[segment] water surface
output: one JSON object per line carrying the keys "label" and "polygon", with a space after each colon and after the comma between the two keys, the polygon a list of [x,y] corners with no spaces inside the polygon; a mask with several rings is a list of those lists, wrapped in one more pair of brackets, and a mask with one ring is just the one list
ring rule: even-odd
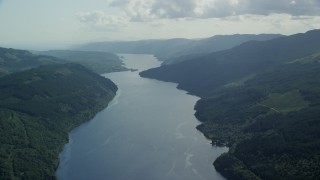
{"label": "water surface", "polygon": [[108,179],[113,180],[208,180],[225,179],[213,169],[212,163],[221,153],[226,152],[227,148],[212,147],[208,140],[199,132],[195,128],[199,123],[195,117],[193,108],[199,97],[189,95],[184,91],[176,89],[176,84],[143,78],[138,75],[139,71],[159,66],[160,62],[150,55],[133,55],[125,54],[123,59],[127,67],[140,70],[135,72],[121,72],[104,75],[116,83],[119,89],[115,98],[108,107],[99,113],[89,122],[77,128],[70,133],[69,140],[60,156],[60,164],[56,174],[59,180],[80,180],[85,179],[104,180]]}

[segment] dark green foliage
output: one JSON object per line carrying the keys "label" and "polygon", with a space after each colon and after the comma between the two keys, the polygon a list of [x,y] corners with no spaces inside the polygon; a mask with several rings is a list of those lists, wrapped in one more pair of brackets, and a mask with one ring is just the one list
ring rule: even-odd
{"label": "dark green foliage", "polygon": [[316,30],[305,33],[276,39],[264,42],[249,42],[229,50],[214,53],[192,61],[187,61],[179,64],[157,68],[141,73],[142,76],[180,83],[178,87],[186,90],[201,97],[196,106],[196,117],[204,123],[196,127],[201,131],[217,145],[222,145],[226,144],[230,146],[230,151],[216,160],[214,164],[218,171],[230,179],[318,179],[320,175],[320,65],[320,30]]}
{"label": "dark green foliage", "polygon": [[77,64],[66,64],[60,65],[43,66],[26,71],[5,76],[0,79],[0,179],[55,179],[55,171],[58,165],[58,156],[68,139],[68,132],[73,128],[90,119],[99,111],[106,107],[109,101],[114,97],[117,87],[109,80],[96,74]]}
{"label": "dark green foliage", "polygon": [[0,76],[29,69],[40,66],[40,65],[55,64],[59,64],[64,63],[63,61],[57,58],[46,56],[38,56],[34,55],[27,51],[23,50],[19,50],[3,48],[0,48]]}
{"label": "dark green foliage", "polygon": [[[220,92],[217,92],[214,97],[204,98],[197,102],[196,108],[197,110],[196,115],[200,120],[204,122],[209,121],[213,121],[216,123],[224,123],[222,124],[229,123],[242,123],[247,119],[249,115],[253,118],[257,116],[257,114],[253,114],[251,108],[258,101],[262,99],[265,95],[264,93],[254,89],[246,89],[242,87],[240,88],[230,89],[226,89]],[[254,112],[258,111],[259,112],[269,110],[265,108],[255,108]]]}
{"label": "dark green foliage", "polygon": [[[243,162],[254,174],[263,179],[315,179],[319,176],[320,168],[319,164],[320,146],[320,102],[318,97],[320,93],[320,79],[319,75],[320,70],[320,66],[318,62],[310,62],[305,64],[295,63],[283,64],[265,72],[259,74],[254,78],[248,81],[240,88],[225,89],[224,91],[218,91],[212,93],[212,97],[201,99],[196,105],[197,117],[205,123],[197,128],[204,133],[215,142],[221,142],[231,145],[229,155]],[[297,111],[293,110],[290,112],[282,113],[274,108],[278,104],[268,107],[263,104],[264,100],[272,93],[292,94],[292,90],[299,92],[304,99],[309,102],[309,106]],[[288,98],[287,106],[291,105],[290,100],[296,102],[293,96]],[[224,166],[224,157],[215,163]],[[221,171],[227,178],[230,173],[226,174]],[[234,166],[231,163],[227,166]],[[251,93],[253,98],[249,98]],[[302,107],[306,106],[303,102]]]}
{"label": "dark green foliage", "polygon": [[60,50],[50,50],[52,51],[48,51],[36,52],[36,53],[44,55],[52,56],[63,59],[64,60],[68,62],[78,63],[86,67],[95,72],[100,74],[105,73],[121,71],[127,70],[127,68],[123,67],[123,64],[120,58],[116,55],[112,53],[103,52],[89,51],[80,51]]}
{"label": "dark green foliage", "polygon": [[260,178],[258,177],[250,171],[246,165],[241,161],[235,157],[227,153],[226,153],[217,158],[217,159],[214,163],[214,165],[217,171],[221,172],[227,179],[238,180],[260,180]]}

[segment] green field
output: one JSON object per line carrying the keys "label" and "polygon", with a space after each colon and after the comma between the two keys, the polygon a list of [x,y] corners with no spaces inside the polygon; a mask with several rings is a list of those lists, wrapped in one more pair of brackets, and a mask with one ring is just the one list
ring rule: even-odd
{"label": "green field", "polygon": [[309,106],[310,103],[304,99],[304,98],[298,90],[294,90],[282,94],[278,93],[274,93],[269,95],[266,100],[263,101],[259,104],[272,108],[271,110],[274,111],[282,113],[287,113],[293,111],[298,111]]}

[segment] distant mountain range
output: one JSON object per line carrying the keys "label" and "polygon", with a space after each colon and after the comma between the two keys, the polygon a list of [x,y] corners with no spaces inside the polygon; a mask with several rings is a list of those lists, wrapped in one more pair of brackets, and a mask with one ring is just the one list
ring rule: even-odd
{"label": "distant mountain range", "polygon": [[202,95],[208,94],[210,89],[214,89],[225,84],[238,80],[244,77],[261,71],[278,64],[284,63],[288,61],[307,56],[320,50],[320,30],[315,30],[302,34],[298,34],[286,37],[277,38],[272,40],[264,41],[251,41],[240,45],[231,49],[207,54],[178,64],[162,66],[141,73],[140,75],[163,80],[180,83],[178,87],[187,90],[193,94]]}
{"label": "distant mountain range", "polygon": [[213,144],[222,145],[227,144],[230,148],[229,152],[218,158],[214,163],[216,169],[229,179],[317,179],[320,175],[320,148],[320,75],[320,29],[307,32],[260,42],[256,41],[247,42],[230,49],[195,57],[180,57],[187,58],[184,62],[171,65],[167,65],[141,72],[140,76],[178,83],[178,87],[201,97],[196,106],[196,116],[203,123],[197,128],[212,140]]}
{"label": "distant mountain range", "polygon": [[190,39],[181,39],[153,40],[131,41],[109,42],[99,42],[86,44],[81,46],[76,49],[79,50],[85,50],[104,51],[118,53],[148,54],[154,54],[159,60],[164,61],[165,64],[170,64],[178,62],[184,60],[179,56],[184,56],[194,54],[193,56],[228,49],[241,44],[248,41],[262,41],[282,37],[282,35],[274,34],[267,34],[255,35],[245,34],[241,35],[237,34],[238,35],[220,35],[198,40]]}

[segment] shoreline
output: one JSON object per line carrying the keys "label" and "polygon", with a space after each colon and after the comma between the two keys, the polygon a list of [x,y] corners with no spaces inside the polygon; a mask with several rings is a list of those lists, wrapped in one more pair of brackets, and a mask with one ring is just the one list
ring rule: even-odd
{"label": "shoreline", "polygon": [[[92,167],[108,164],[106,160],[108,158],[108,162],[112,162],[114,157],[105,157],[100,162],[99,158],[100,154],[90,155],[84,154],[94,149],[98,152],[107,152],[111,154],[115,152],[120,153],[126,153],[122,156],[125,157],[128,153],[130,157],[133,157],[135,153],[140,153],[143,146],[141,141],[133,142],[131,138],[133,134],[138,136],[133,139],[140,139],[140,134],[133,133],[140,130],[139,129],[133,130],[143,123],[147,126],[149,122],[155,124],[149,127],[152,127],[160,122],[159,130],[164,124],[164,131],[168,132],[168,136],[176,138],[178,141],[168,140],[162,139],[163,137],[158,135],[160,142],[164,141],[165,144],[169,144],[173,143],[173,146],[180,144],[187,147],[181,152],[179,147],[173,152],[179,153],[172,157],[178,160],[180,164],[176,166],[186,167],[184,163],[186,156],[185,151],[190,154],[194,154],[192,161],[198,172],[208,179],[213,179],[209,177],[214,177],[214,179],[225,179],[216,171],[212,167],[212,161],[228,150],[226,148],[212,147],[209,140],[204,137],[202,133],[195,129],[196,126],[201,123],[197,118],[195,118],[193,109],[199,97],[194,95],[190,95],[187,91],[176,88],[177,84],[175,83],[166,83],[162,81],[158,82],[150,79],[141,78],[137,73],[124,72],[122,77],[117,74],[113,74],[108,78],[112,79],[115,83],[119,82],[119,91],[123,90],[123,95],[119,100],[119,107],[118,105],[112,108],[111,112],[106,111],[96,118],[100,118],[88,125],[89,130],[85,130],[87,126],[71,135],[71,137],[74,141],[74,145],[70,145],[70,152],[72,152],[72,157],[65,166],[60,168],[57,177],[63,178],[80,177],[84,177],[93,173],[100,177],[117,177],[117,173],[113,174],[112,172],[106,173],[106,171],[99,172],[99,168],[89,169]],[[138,116],[137,121],[130,120],[130,118],[135,117],[135,113],[140,110],[136,109],[136,111],[126,111],[125,106],[120,105],[125,98],[127,103],[141,103],[144,110],[146,106],[154,105],[148,103],[149,98],[141,101],[130,101],[135,99],[132,95],[126,96],[130,91],[130,95],[136,92],[144,92],[147,88],[149,92],[158,93],[157,91],[153,91],[153,88],[158,89],[162,92],[167,92],[167,89],[172,89],[173,97],[175,92],[183,97],[191,97],[185,101],[187,102],[192,101],[192,103],[186,105],[185,110],[180,113],[185,112],[186,116],[176,114],[177,121],[173,121],[167,116],[164,121],[160,114],[158,118],[152,117],[158,114],[156,113],[148,113],[151,115]],[[117,140],[111,140],[109,146],[99,146],[99,148],[95,148],[95,145],[104,144],[105,140],[109,142],[108,137],[112,136],[114,133],[121,134],[116,136],[117,138],[121,137],[123,143],[114,145],[112,144]],[[138,81],[133,83],[132,80],[136,80],[136,78],[142,79],[143,84],[150,82],[152,86],[149,88],[144,87],[132,89],[131,86],[136,84],[141,85]],[[138,65],[138,69],[144,69],[144,67],[150,65],[149,63],[151,57],[147,56],[135,57],[146,61],[146,63]],[[126,152],[126,148],[123,147],[128,143],[137,144],[136,149],[133,149],[132,152]],[[186,168],[186,173],[181,172],[177,169],[176,173],[180,173],[179,177],[183,177],[189,173],[196,177],[196,173],[190,171]],[[166,167],[160,166],[158,171],[159,175],[167,173]],[[127,60],[127,66],[137,68],[133,63],[140,64],[136,62]],[[166,150],[161,152],[157,153],[159,157],[168,157]],[[110,164],[110,171],[115,171],[122,168]],[[117,129],[123,127],[128,127],[128,130],[124,129],[122,133],[118,133]],[[153,152],[148,148],[144,154],[146,157],[149,152],[151,156]],[[113,112],[127,112],[119,116]],[[85,169],[88,171],[81,171],[81,173],[76,173],[78,169]],[[150,135],[159,133],[161,134],[162,130],[155,131]],[[158,145],[154,144],[154,149],[162,149]],[[119,122],[111,118],[122,118]],[[180,136],[180,132],[187,133],[185,136]],[[109,121],[103,121],[103,119],[108,119],[115,123],[110,123]],[[186,124],[186,120],[190,117],[190,123]],[[169,160],[172,158],[168,158],[168,163],[176,163]],[[164,86],[163,91],[159,86],[163,84]],[[173,112],[165,110],[169,115]],[[155,119],[154,123],[151,122],[150,118]],[[151,145],[154,143],[151,137],[150,141]],[[144,130],[149,131],[148,128],[143,128],[142,133]],[[190,144],[184,141],[190,139]],[[160,100],[153,101],[157,102],[162,102],[161,98]],[[148,93],[141,95],[147,97]],[[63,156],[68,156],[66,151]],[[103,122],[103,126],[100,125],[99,122]],[[130,127],[127,123],[133,123]],[[130,82],[129,84],[123,83],[127,81]],[[146,120],[141,120],[144,116]],[[155,174],[154,179],[158,178]],[[112,127],[115,124],[117,128]],[[165,99],[162,103],[166,103]],[[114,103],[110,103],[111,107]],[[184,137],[186,140],[180,139]],[[174,174],[170,174],[170,176],[174,176]],[[121,160],[119,164],[122,164]],[[121,81],[122,78],[124,82]],[[140,159],[139,156],[136,157]],[[133,170],[129,168],[128,170]]]}
{"label": "shoreline", "polygon": [[[68,128],[67,133],[66,131],[68,137],[67,138],[63,144],[63,145],[59,147],[60,150],[58,156],[57,155],[58,164],[56,165],[55,172],[54,177],[55,175],[55,179],[58,179],[56,173],[59,167],[61,162],[60,159],[61,154],[65,148],[67,144],[71,143],[70,142],[70,138],[69,134],[73,131],[89,122],[99,113],[105,109],[110,107],[110,105],[109,103],[113,101],[117,96],[117,90],[111,99],[106,101],[104,104],[99,105],[93,109],[91,111],[90,115],[81,120],[76,124],[75,124]],[[80,117],[78,117],[73,118],[76,119]],[[111,105],[112,107],[112,104]],[[80,116],[81,118],[81,115]]]}

